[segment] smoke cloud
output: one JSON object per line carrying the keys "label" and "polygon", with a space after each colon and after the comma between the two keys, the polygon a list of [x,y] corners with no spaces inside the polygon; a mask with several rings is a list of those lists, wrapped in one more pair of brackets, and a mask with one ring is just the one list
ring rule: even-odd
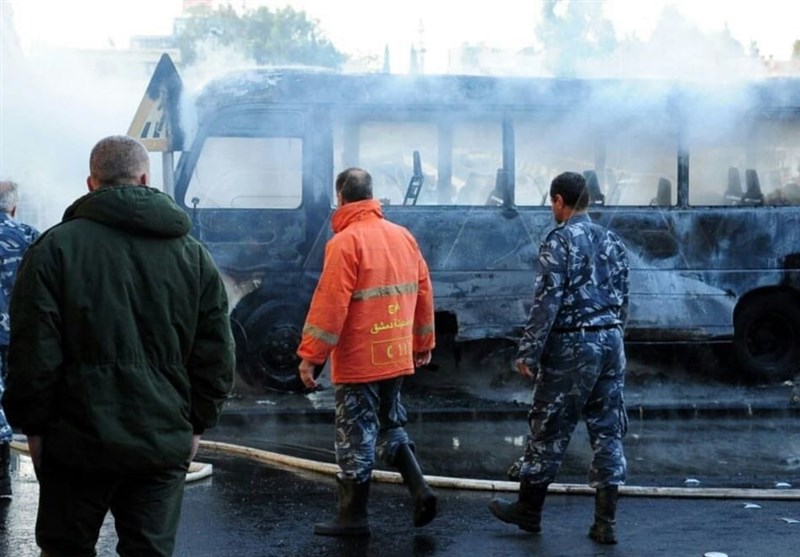
{"label": "smoke cloud", "polygon": [[6,59],[4,53],[0,110],[0,175],[18,182],[22,191],[18,217],[42,230],[58,222],[69,203],[86,192],[89,153],[94,144],[105,135],[125,134],[150,76],[139,65],[137,73],[129,67],[110,59],[78,52],[71,53],[48,51],[11,61]]}

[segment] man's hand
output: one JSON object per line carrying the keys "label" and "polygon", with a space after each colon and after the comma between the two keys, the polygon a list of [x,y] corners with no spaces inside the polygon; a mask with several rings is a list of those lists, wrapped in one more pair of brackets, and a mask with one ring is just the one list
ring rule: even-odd
{"label": "man's hand", "polygon": [[314,370],[316,366],[310,362],[306,360],[301,360],[298,368],[299,370],[299,375],[301,380],[306,387],[311,390],[315,389],[317,387],[317,383],[314,377]]}
{"label": "man's hand", "polygon": [[421,367],[430,363],[432,355],[432,353],[429,349],[428,351],[414,352],[413,356],[414,362],[415,367]]}
{"label": "man's hand", "polygon": [[201,435],[195,434],[192,438],[192,443],[191,450],[189,458],[189,462],[193,461],[195,457],[198,450],[200,441]]}
{"label": "man's hand", "polygon": [[28,436],[27,440],[31,458],[35,469],[39,469],[41,467],[42,453],[42,436]]}
{"label": "man's hand", "polygon": [[523,359],[520,359],[515,362],[517,370],[523,377],[527,377],[531,379],[535,379],[536,373],[529,368],[529,366],[525,363]]}

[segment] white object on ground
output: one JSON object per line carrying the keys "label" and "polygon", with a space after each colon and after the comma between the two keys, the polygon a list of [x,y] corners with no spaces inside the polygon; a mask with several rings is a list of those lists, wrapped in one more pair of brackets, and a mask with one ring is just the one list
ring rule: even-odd
{"label": "white object on ground", "polygon": [[[196,481],[211,476],[213,469],[212,464],[192,461],[189,466],[186,477],[186,482]],[[10,444],[11,449],[23,455],[30,456],[29,450],[26,437],[23,435],[14,435],[14,437]]]}

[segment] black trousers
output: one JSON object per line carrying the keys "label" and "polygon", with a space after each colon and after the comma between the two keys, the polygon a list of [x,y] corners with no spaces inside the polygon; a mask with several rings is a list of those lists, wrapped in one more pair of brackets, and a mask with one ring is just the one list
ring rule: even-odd
{"label": "black trousers", "polygon": [[112,513],[118,538],[117,553],[123,557],[172,556],[184,491],[186,466],[138,474],[121,474],[93,471],[82,471],[66,468],[55,462],[43,460],[41,468],[36,471],[40,487],[39,503],[36,527],[36,541],[45,557],[96,556],[95,548],[101,527],[108,511]]}

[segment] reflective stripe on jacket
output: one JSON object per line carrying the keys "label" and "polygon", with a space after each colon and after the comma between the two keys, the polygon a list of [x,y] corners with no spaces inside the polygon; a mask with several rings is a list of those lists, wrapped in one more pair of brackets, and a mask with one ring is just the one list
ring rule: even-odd
{"label": "reflective stripe on jacket", "polygon": [[327,243],[323,270],[309,309],[298,354],[302,358],[319,366],[331,355],[331,379],[333,383],[363,383],[414,373],[413,352],[432,350],[435,344],[433,297],[428,268],[414,238],[408,230],[385,220],[377,199],[346,203],[333,214],[332,223],[335,236]]}

